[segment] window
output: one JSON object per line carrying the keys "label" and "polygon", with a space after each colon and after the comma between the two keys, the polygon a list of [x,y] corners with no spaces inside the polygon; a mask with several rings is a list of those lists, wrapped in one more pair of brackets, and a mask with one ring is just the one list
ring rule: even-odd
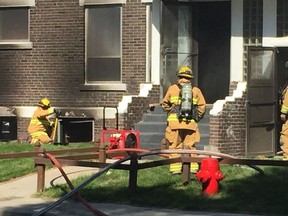
{"label": "window", "polygon": [[1,29],[0,34],[0,38],[1,42],[12,41],[10,42],[21,41],[27,41],[29,40],[28,27],[28,10],[26,9],[20,9],[16,8],[18,9],[4,9],[0,10],[0,25]]}
{"label": "window", "polygon": [[28,49],[32,48],[32,44],[30,41],[29,29],[30,7],[35,6],[35,0],[22,0],[14,1],[4,0],[0,2],[0,49]]}
{"label": "window", "polygon": [[278,12],[277,19],[277,37],[283,37],[288,36],[288,4],[287,0],[278,0],[277,3],[277,14]]}
{"label": "window", "polygon": [[85,79],[83,87],[82,85],[82,90],[107,90],[126,91],[126,84],[122,83],[122,46],[121,42],[122,40],[122,5],[126,4],[126,0],[79,0],[80,6],[84,6],[85,10],[86,37],[85,40]]}
{"label": "window", "polygon": [[121,82],[121,30],[120,32],[121,24],[121,6],[108,6],[106,7],[95,7],[87,9],[87,21],[86,54],[86,83],[106,81],[107,82]]}

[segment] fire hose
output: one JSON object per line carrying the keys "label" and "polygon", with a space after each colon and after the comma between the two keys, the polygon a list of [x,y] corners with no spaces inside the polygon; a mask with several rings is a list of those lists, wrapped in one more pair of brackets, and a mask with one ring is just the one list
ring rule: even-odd
{"label": "fire hose", "polygon": [[[160,155],[165,156],[165,154],[177,153],[180,154],[192,154],[213,155],[217,157],[225,157],[233,159],[237,158],[226,154],[206,151],[194,150],[152,150],[152,151],[145,149],[141,149],[127,148],[122,151],[131,152],[135,154],[130,154],[126,157],[118,160],[113,163],[108,165],[101,169],[96,173],[76,187],[74,187],[69,179],[58,162],[51,154],[47,153],[46,154],[60,171],[67,182],[71,190],[70,192],[66,194],[58,200],[32,215],[33,216],[40,216],[45,214],[45,213],[61,204],[64,201],[76,193],[77,198],[90,210],[96,215],[101,216],[108,216],[100,211],[95,209],[84,200],[80,195],[78,191],[83,188],[98,177],[107,172],[108,170],[113,168],[120,164],[125,162],[136,156],[139,158],[146,156],[155,155]],[[252,165],[247,165],[261,173],[264,171],[256,166]],[[113,152],[113,149],[108,151]]]}
{"label": "fire hose", "polygon": [[[50,210],[56,207],[64,201],[73,195],[76,194],[77,198],[90,210],[96,215],[101,216],[107,216],[107,215],[100,211],[94,208],[82,198],[78,192],[81,189],[87,185],[95,179],[100,176],[106,172],[110,169],[115,167],[118,165],[131,159],[131,154],[126,157],[122,159],[120,159],[113,163],[99,170],[96,174],[92,175],[89,179],[85,181],[81,184],[76,187],[77,188],[74,187],[64,171],[59,163],[56,159],[55,157],[48,153],[46,153],[46,156],[50,158],[50,159],[59,170],[62,174],[65,179],[71,190],[71,191],[55,202],[49,205],[45,208],[34,214],[31,216],[38,216],[43,215]],[[142,151],[139,149],[130,148],[125,150],[127,151],[125,152],[129,151],[146,152],[150,150],[148,150],[142,149]],[[113,152],[113,149],[109,151]]]}
{"label": "fire hose", "polygon": [[[59,170],[66,181],[70,189],[73,190],[75,188],[70,180],[62,168],[60,164],[56,158],[52,155],[50,153],[46,153],[46,155],[53,163],[58,169]],[[84,199],[83,198],[79,193],[78,191],[76,194],[77,199],[87,208],[96,215],[99,216],[107,216],[106,214],[100,211],[92,206]]]}

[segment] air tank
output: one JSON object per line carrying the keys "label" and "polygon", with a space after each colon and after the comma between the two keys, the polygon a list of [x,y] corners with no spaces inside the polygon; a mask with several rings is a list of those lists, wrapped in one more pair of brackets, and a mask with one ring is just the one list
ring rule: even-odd
{"label": "air tank", "polygon": [[181,102],[181,109],[180,111],[183,117],[191,117],[192,99],[192,85],[190,83],[186,83],[182,86],[181,93],[182,97]]}

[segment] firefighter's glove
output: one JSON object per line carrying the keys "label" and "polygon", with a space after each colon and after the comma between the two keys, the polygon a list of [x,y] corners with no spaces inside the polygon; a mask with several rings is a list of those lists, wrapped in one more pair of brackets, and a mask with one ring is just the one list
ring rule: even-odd
{"label": "firefighter's glove", "polygon": [[54,109],[54,113],[55,113],[57,117],[61,115],[61,111],[59,110]]}
{"label": "firefighter's glove", "polygon": [[283,112],[280,116],[282,122],[286,122],[287,118],[286,114],[283,114]]}
{"label": "firefighter's glove", "polygon": [[178,113],[176,114],[180,113],[180,105],[175,105],[173,106],[172,107],[172,108],[170,112],[173,113]]}
{"label": "firefighter's glove", "polygon": [[54,128],[55,124],[56,123],[51,121],[50,123],[50,127],[53,128]]}

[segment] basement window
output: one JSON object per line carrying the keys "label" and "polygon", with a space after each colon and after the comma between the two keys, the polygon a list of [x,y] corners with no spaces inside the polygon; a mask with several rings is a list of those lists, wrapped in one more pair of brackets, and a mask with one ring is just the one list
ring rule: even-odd
{"label": "basement window", "polygon": [[29,29],[30,7],[35,6],[35,0],[12,1],[4,0],[0,2],[0,49],[32,49],[32,44],[30,41]]}

